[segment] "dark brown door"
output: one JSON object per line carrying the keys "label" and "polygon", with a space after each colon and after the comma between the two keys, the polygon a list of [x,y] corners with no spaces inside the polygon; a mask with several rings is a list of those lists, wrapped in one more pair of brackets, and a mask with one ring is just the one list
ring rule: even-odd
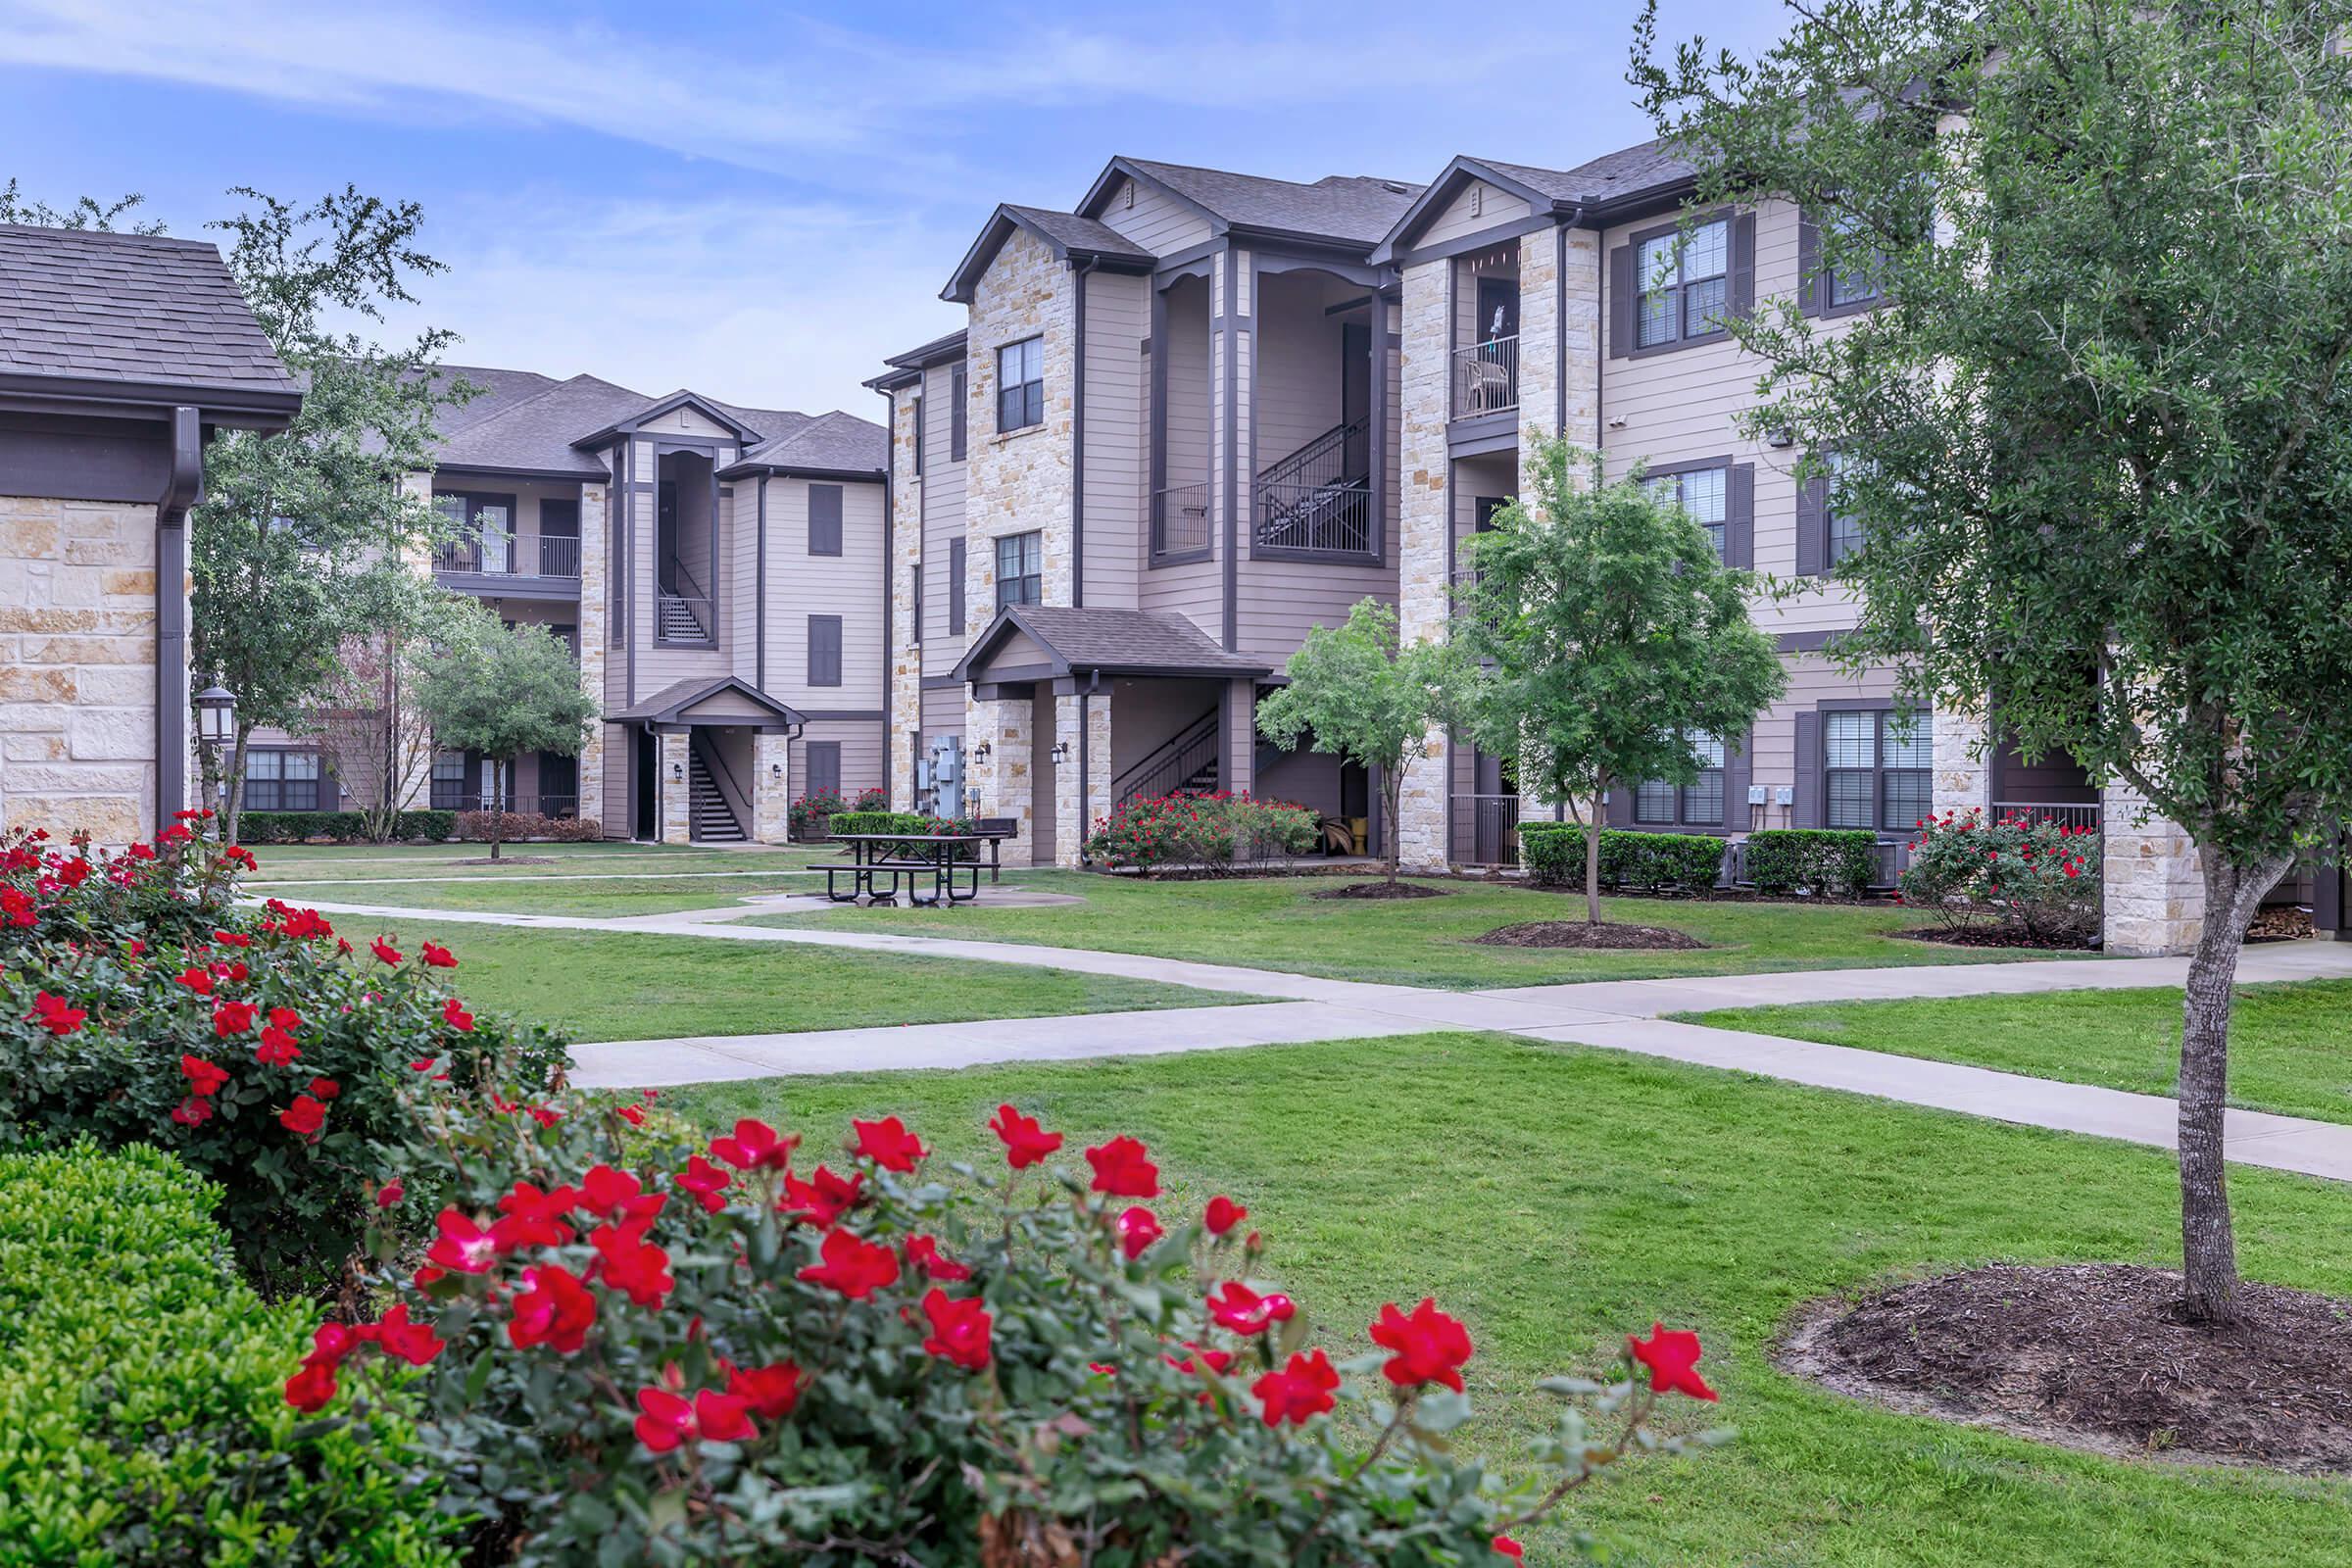
{"label": "dark brown door", "polygon": [[1476,325],[1477,340],[1482,343],[1503,338],[1516,338],[1519,328],[1519,287],[1516,278],[1482,278],[1478,285],[1479,319]]}

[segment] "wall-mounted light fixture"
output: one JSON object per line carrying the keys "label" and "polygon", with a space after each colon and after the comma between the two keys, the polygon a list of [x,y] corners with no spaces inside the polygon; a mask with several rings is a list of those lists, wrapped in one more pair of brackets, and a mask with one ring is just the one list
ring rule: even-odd
{"label": "wall-mounted light fixture", "polygon": [[1067,761],[1071,750],[1069,744],[1065,741],[1057,741],[1052,748],[1050,754],[1051,760],[1057,765]]}
{"label": "wall-mounted light fixture", "polygon": [[1795,440],[1793,432],[1786,427],[1778,427],[1769,431],[1766,438],[1769,445],[1777,449],[1786,449],[1793,447]]}
{"label": "wall-mounted light fixture", "polygon": [[780,761],[771,761],[770,768],[771,776],[780,777],[784,771]]}
{"label": "wall-mounted light fixture", "polygon": [[684,774],[683,763],[673,761],[671,765],[671,776],[674,781],[682,781]]}
{"label": "wall-mounted light fixture", "polygon": [[984,741],[975,748],[971,755],[974,761],[984,761],[988,760],[993,751],[992,743]]}

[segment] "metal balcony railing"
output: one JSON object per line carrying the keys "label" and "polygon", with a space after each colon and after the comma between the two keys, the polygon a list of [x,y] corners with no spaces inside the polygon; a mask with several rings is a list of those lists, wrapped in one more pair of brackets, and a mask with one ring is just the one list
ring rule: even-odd
{"label": "metal balcony railing", "polygon": [[577,580],[580,574],[580,540],[573,536],[520,537],[511,532],[468,535],[443,545],[435,555],[435,568],[442,571]]}
{"label": "metal balcony railing", "polygon": [[1522,799],[1515,795],[1455,795],[1452,804],[1452,858],[1456,862],[1508,869],[1520,866],[1518,826]]}
{"label": "metal balcony railing", "polygon": [[1519,406],[1519,338],[1514,335],[1489,340],[1453,351],[1451,417],[1466,418],[1514,410]]}
{"label": "metal balcony railing", "polygon": [[1153,558],[1178,557],[1206,551],[1210,546],[1209,486],[1205,481],[1163,488],[1153,493],[1151,525],[1151,548]]}
{"label": "metal balcony railing", "polygon": [[1312,551],[1320,553],[1371,555],[1376,548],[1369,486],[1361,479],[1312,485],[1257,483],[1253,487],[1253,538],[1257,547],[1273,550]]}
{"label": "metal balcony railing", "polygon": [[1996,803],[1991,806],[1988,815],[1990,821],[1999,822],[2012,817],[2019,817],[2031,822],[2047,822],[2066,828],[2100,830],[2103,822],[2103,806],[2098,803],[2073,804]]}

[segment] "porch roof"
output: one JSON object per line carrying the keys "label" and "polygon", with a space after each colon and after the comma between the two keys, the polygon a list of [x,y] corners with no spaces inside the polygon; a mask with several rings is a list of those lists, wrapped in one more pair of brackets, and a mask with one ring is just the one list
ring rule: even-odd
{"label": "porch roof", "polygon": [[734,676],[686,678],[644,698],[628,708],[606,715],[609,721],[696,726],[752,726],[764,728],[805,723],[803,714]]}
{"label": "porch roof", "polygon": [[[1272,666],[1260,658],[1225,650],[1185,616],[1141,611],[1023,605],[1003,609],[954,668],[954,677],[969,682],[1054,678],[1092,672],[1132,676],[1242,678],[1266,676]],[[1029,652],[1029,662],[1013,666],[999,665],[999,656],[1023,636],[1042,656]]]}

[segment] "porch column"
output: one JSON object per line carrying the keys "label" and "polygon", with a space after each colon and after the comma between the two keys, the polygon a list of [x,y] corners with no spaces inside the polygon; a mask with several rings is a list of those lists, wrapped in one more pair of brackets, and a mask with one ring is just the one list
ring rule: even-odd
{"label": "porch column", "polygon": [[2151,812],[2144,798],[2127,784],[2109,783],[2102,792],[2103,878],[2103,932],[2105,952],[2129,956],[2167,956],[2190,952],[2201,936],[2204,913],[2201,873],[2195,847],[2182,828]]}
{"label": "porch column", "polygon": [[1992,804],[1988,746],[1984,712],[1938,709],[1933,715],[1932,808],[1936,815],[1977,810],[1990,820]]}
{"label": "porch column", "polygon": [[1030,752],[1032,701],[1026,696],[1013,700],[970,699],[966,716],[966,795],[977,804],[966,807],[974,816],[1011,819],[1015,834],[1001,849],[1004,865],[1032,865],[1035,848],[1032,819]]}
{"label": "porch column", "polygon": [[1234,795],[1253,794],[1255,744],[1255,681],[1253,677],[1228,680],[1223,700],[1221,719],[1222,756],[1220,760],[1220,789]]}
{"label": "porch column", "polygon": [[[1396,550],[1399,578],[1398,625],[1403,642],[1444,640],[1448,634],[1453,523],[1448,438],[1450,353],[1453,325],[1453,262],[1440,259],[1403,269],[1399,354],[1399,526]],[[1447,863],[1448,835],[1446,771],[1450,764],[1450,740],[1442,725],[1424,736],[1425,758],[1406,761],[1399,796],[1399,820],[1382,826],[1394,839],[1406,870],[1443,871]]]}
{"label": "porch column", "polygon": [[789,835],[789,808],[793,784],[789,753],[790,737],[785,731],[760,731],[755,738],[754,775],[751,790],[754,838],[759,842],[779,845],[786,843]]}
{"label": "porch column", "polygon": [[690,793],[688,783],[689,736],[683,729],[658,735],[659,776],[652,786],[658,791],[660,838],[662,843],[683,845],[691,842]]}
{"label": "porch column", "polygon": [[1111,721],[1109,690],[1103,689],[1089,695],[1060,695],[1055,698],[1055,741],[1064,747],[1066,760],[1058,770],[1055,795],[1056,820],[1055,843],[1057,864],[1074,869],[1081,863],[1083,844],[1095,821],[1108,814],[1111,808]]}

